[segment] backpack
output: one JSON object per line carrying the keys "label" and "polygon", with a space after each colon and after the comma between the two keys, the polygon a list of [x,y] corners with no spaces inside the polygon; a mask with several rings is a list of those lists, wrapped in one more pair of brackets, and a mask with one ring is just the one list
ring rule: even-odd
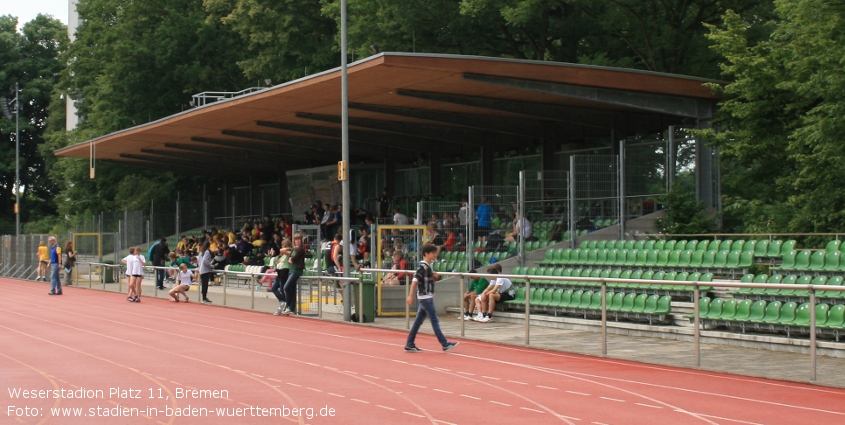
{"label": "backpack", "polygon": [[487,238],[486,251],[491,252],[496,252],[503,251],[504,242],[505,242],[503,235],[498,231],[494,231],[489,234]]}
{"label": "backpack", "polygon": [[160,244],[160,241],[158,241],[149,247],[146,258],[152,261],[153,251],[156,246]]}

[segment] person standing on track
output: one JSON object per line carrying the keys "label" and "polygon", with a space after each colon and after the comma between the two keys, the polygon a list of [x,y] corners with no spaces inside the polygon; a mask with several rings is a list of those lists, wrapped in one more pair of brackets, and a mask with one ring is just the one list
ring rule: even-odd
{"label": "person standing on track", "polygon": [[49,253],[48,248],[43,239],[39,244],[37,251],[38,262],[37,275],[36,281],[46,281],[46,274],[49,262]]}
{"label": "person standing on track", "polygon": [[433,270],[430,263],[437,258],[439,250],[434,244],[425,244],[422,248],[423,261],[421,261],[411,283],[410,293],[406,299],[407,305],[412,305],[415,291],[419,304],[417,314],[408,336],[404,350],[408,352],[421,352],[422,350],[415,346],[416,335],[425,319],[429,317],[435,334],[443,349],[446,353],[457,346],[459,342],[449,342],[442,333],[439,325],[439,321],[434,303],[435,281],[440,277]]}
{"label": "person standing on track", "polygon": [[202,303],[209,304],[212,302],[207,297],[208,285],[211,278],[214,274],[212,264],[212,255],[209,249],[211,243],[207,240],[202,246],[198,255],[198,273],[200,274],[201,286]]}
{"label": "person standing on track", "polygon": [[299,278],[303,273],[305,266],[305,249],[302,243],[302,235],[296,235],[293,240],[294,246],[290,259],[288,260],[291,265],[288,277],[283,287],[284,299],[286,306],[280,314],[289,315],[296,314],[297,301],[296,300],[297,290],[296,286]]}
{"label": "person standing on track", "polygon": [[51,289],[48,295],[62,295],[63,293],[59,276],[59,266],[61,262],[61,247],[59,246],[55,237],[51,236],[48,239],[49,248],[48,248],[51,278]]}
{"label": "person standing on track", "polygon": [[275,268],[277,273],[276,278],[271,289],[271,291],[276,297],[279,302],[279,306],[273,314],[275,315],[279,315],[283,313],[286,307],[285,295],[282,292],[285,283],[286,283],[290,273],[291,264],[289,260],[292,249],[291,243],[289,239],[284,239],[282,242],[280,251],[275,263],[271,265]]}
{"label": "person standing on track", "polygon": [[73,248],[73,241],[67,241],[64,250],[65,255],[66,259],[63,265],[66,273],[66,286],[72,286],[72,269],[74,268],[76,260],[76,253]]}
{"label": "person standing on track", "polygon": [[166,272],[163,268],[168,258],[169,250],[166,238],[161,238],[160,241],[153,246],[150,253],[151,257],[150,259],[155,267],[160,267],[155,269],[156,279],[156,285],[157,289],[162,290],[164,289],[164,283]]}
{"label": "person standing on track", "polygon": [[134,283],[134,278],[133,274],[135,269],[134,263],[138,262],[137,261],[136,252],[136,248],[130,247],[128,251],[128,255],[122,259],[121,258],[121,263],[125,265],[126,269],[125,273],[127,280],[127,301],[133,302],[136,296],[135,288]]}

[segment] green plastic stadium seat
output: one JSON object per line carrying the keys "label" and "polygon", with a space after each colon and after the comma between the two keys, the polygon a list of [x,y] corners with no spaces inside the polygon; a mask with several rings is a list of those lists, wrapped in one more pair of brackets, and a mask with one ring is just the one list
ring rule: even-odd
{"label": "green plastic stadium seat", "polygon": [[569,306],[571,304],[573,295],[575,291],[572,289],[568,289],[564,291],[563,292],[563,293],[557,307],[565,308]]}
{"label": "green plastic stadium seat", "polygon": [[656,240],[653,245],[651,249],[662,250],[671,250],[666,248],[665,247],[666,241],[661,239],[662,240]]}
{"label": "green plastic stadium seat", "polygon": [[704,256],[705,252],[697,250],[692,252],[691,258],[689,263],[689,267],[694,268],[698,268],[702,266]]}
{"label": "green plastic stadium seat", "polygon": [[708,269],[713,267],[716,260],[717,251],[713,250],[709,250],[703,254],[701,264],[697,267]]}
{"label": "green plastic stadium seat", "polygon": [[737,306],[739,301],[736,299],[728,299],[723,303],[722,307],[722,311],[720,315],[715,320],[730,321],[736,314]]}
{"label": "green plastic stadium seat", "polygon": [[756,323],[766,323],[771,324],[776,323],[780,316],[780,312],[782,305],[782,301],[772,301],[766,305],[765,313],[763,317],[758,319],[753,319],[749,322]]}
{"label": "green plastic stadium seat", "polygon": [[651,295],[646,299],[646,303],[644,308],[643,313],[648,314],[655,314],[658,308],[658,303],[660,299],[660,295]]}
{"label": "green plastic stadium seat", "polygon": [[753,305],[753,301],[748,299],[738,301],[737,310],[736,315],[729,321],[735,322],[739,322],[746,321],[750,315],[751,311],[751,306]]}
{"label": "green plastic stadium seat", "polygon": [[726,268],[727,264],[728,256],[731,251],[718,251],[715,256],[713,263],[711,267],[718,269]]}
{"label": "green plastic stadium seat", "polygon": [[757,240],[749,240],[745,242],[741,250],[743,252],[747,251],[751,251],[753,256],[753,253],[756,248]]}
{"label": "green plastic stadium seat", "polygon": [[724,268],[729,269],[735,269],[740,268],[740,258],[742,253],[738,251],[730,251],[727,256],[727,260]]}
{"label": "green plastic stadium seat", "polygon": [[709,308],[707,314],[702,314],[699,316],[703,319],[712,320],[716,319],[721,315],[723,306],[725,299],[721,298],[717,298],[712,300],[709,304]]}
{"label": "green plastic stadium seat", "polygon": [[754,251],[748,250],[741,252],[739,261],[738,268],[743,269],[747,269],[752,266],[753,266],[754,262]]}
{"label": "green plastic stadium seat", "polygon": [[[824,290],[822,291],[817,291],[817,295],[822,297],[836,299],[843,299],[843,291],[837,290]],[[845,278],[842,276],[837,276],[830,278],[827,282],[827,286],[845,286]]]}
{"label": "green plastic stadium seat", "polygon": [[633,293],[627,293],[624,298],[622,307],[620,308],[620,312],[629,313],[633,311],[634,305],[634,301],[637,295],[638,294],[631,292]]}
{"label": "green plastic stadium seat", "polygon": [[841,252],[838,250],[830,250],[826,252],[824,260],[824,266],[821,271],[830,272],[836,272],[840,271],[841,256]]}
{"label": "green plastic stadium seat", "polygon": [[828,321],[824,324],[824,328],[839,330],[845,329],[845,304],[839,304],[831,307],[829,311]]}
{"label": "green plastic stadium seat", "polygon": [[656,241],[654,240],[646,240],[644,244],[643,245],[642,249],[650,250],[655,249],[654,246]]}
{"label": "green plastic stadium seat", "polygon": [[628,249],[620,249],[618,251],[615,263],[612,265],[617,266],[622,266],[626,265],[628,253]]}
{"label": "green plastic stadium seat", "polygon": [[645,304],[647,299],[649,295],[647,294],[638,294],[635,298],[633,307],[631,311],[634,313],[644,313],[645,309]]}
{"label": "green plastic stadium seat", "polygon": [[841,241],[839,240],[831,240],[826,244],[825,251],[839,251],[841,246]]}
{"label": "green plastic stadium seat", "polygon": [[777,321],[773,324],[782,325],[791,325],[796,318],[796,312],[798,305],[794,302],[785,302],[781,307],[779,317]]}
{"label": "green plastic stadium seat", "polygon": [[787,252],[782,249],[783,245],[783,240],[774,240],[769,243],[769,248],[766,255],[767,257],[778,258],[782,255],[781,254]]}
{"label": "green plastic stadium seat", "polygon": [[601,250],[602,249],[606,249],[608,241],[604,240],[601,240],[597,242],[596,248]]}
{"label": "green plastic stadium seat", "polygon": [[656,311],[652,314],[663,315],[667,315],[671,313],[671,306],[672,296],[664,295],[659,298]]}
{"label": "green plastic stadium seat", "polygon": [[525,302],[525,287],[519,287],[516,291],[515,296],[513,300],[507,301],[507,303],[518,304],[524,304]]}
{"label": "green plastic stadium seat", "polygon": [[[777,289],[773,289],[766,292],[768,294],[779,296],[786,296],[793,295],[796,289],[782,288]],[[798,279],[798,275],[786,275],[780,283],[785,285],[789,285],[796,284]]]}
{"label": "green plastic stadium seat", "polygon": [[786,252],[782,255],[782,262],[780,266],[771,267],[770,269],[774,270],[778,270],[789,271],[795,270],[795,263],[798,252],[794,250]]}
{"label": "green plastic stadium seat", "polygon": [[735,251],[740,252],[744,250],[745,242],[746,244],[745,240],[740,239],[738,240],[734,240],[731,244],[729,248],[729,251]]}
{"label": "green plastic stadium seat", "polygon": [[803,303],[799,305],[796,311],[796,316],[790,326],[803,327],[809,326],[811,313],[811,307],[809,303]]}
{"label": "green plastic stadium seat", "polygon": [[550,303],[546,306],[551,307],[556,307],[559,305],[564,293],[565,292],[563,288],[558,288],[553,291]]}
{"label": "green plastic stadium seat", "polygon": [[826,252],[821,250],[819,251],[812,252],[809,260],[809,264],[807,266],[804,270],[815,271],[815,272],[820,271],[824,268],[825,264],[825,260]]}
{"label": "green plastic stadium seat", "polygon": [[613,297],[612,302],[608,307],[608,311],[612,311],[616,312],[620,311],[621,307],[622,307],[623,301],[626,295],[624,292],[616,292]]}
{"label": "green plastic stadium seat", "polygon": [[647,257],[644,265],[647,266],[652,267],[656,265],[658,261],[660,251],[652,249],[647,251]]}
{"label": "green plastic stadium seat", "polygon": [[751,306],[750,315],[744,320],[750,322],[755,322],[761,320],[765,315],[767,302],[763,300],[755,301]]}
{"label": "green plastic stadium seat", "polygon": [[797,242],[794,240],[786,240],[788,241],[784,241],[781,248],[781,252],[783,252],[796,249]]}
{"label": "green plastic stadium seat", "polygon": [[698,241],[696,240],[689,240],[691,241],[687,241],[686,246],[685,244],[684,250],[688,250],[693,251],[697,250]]}
{"label": "green plastic stadium seat", "polygon": [[[699,251],[703,251],[705,252],[710,249],[710,244],[711,244],[710,240],[700,240],[702,241],[698,241],[698,243],[696,246],[695,250]],[[715,240],[714,243],[718,243]]]}
{"label": "green plastic stadium seat", "polygon": [[629,249],[634,249],[634,244],[635,246],[636,241],[632,240],[626,240],[624,245],[623,248],[626,249],[631,250]]}
{"label": "green plastic stadium seat", "polygon": [[682,251],[686,249],[686,245],[687,241],[685,240],[669,240],[664,247],[664,249],[671,250],[678,250]]}
{"label": "green plastic stadium seat", "polygon": [[754,254],[755,257],[764,257],[768,256],[769,242],[768,240],[761,240],[759,241],[758,241],[755,247]]}
{"label": "green plastic stadium seat", "polygon": [[639,240],[634,243],[634,247],[632,248],[639,250],[643,250],[645,246],[646,241],[644,240]]}
{"label": "green plastic stadium seat", "polygon": [[721,240],[723,241],[719,241],[719,244],[717,248],[712,245],[716,242],[711,243],[711,245],[710,249],[712,250],[716,250],[717,252],[724,251],[731,251],[731,247],[734,241],[730,240]]}
{"label": "green plastic stadium seat", "polygon": [[591,310],[601,310],[602,299],[601,296],[601,291],[595,291],[592,295],[590,304],[587,308]]}
{"label": "green plastic stadium seat", "polygon": [[[699,308],[699,317],[702,317],[708,314],[711,301],[710,297],[701,297],[698,302]],[[694,311],[693,313],[685,315],[685,317],[692,319],[694,318]]]}
{"label": "green plastic stadium seat", "polygon": [[672,268],[676,268],[680,267],[680,258],[683,251],[677,250],[668,251],[667,261],[664,267]]}
{"label": "green plastic stadium seat", "polygon": [[547,264],[556,264],[555,262],[554,255],[557,250],[555,249],[551,249],[546,251],[544,258],[542,262],[542,263]]}

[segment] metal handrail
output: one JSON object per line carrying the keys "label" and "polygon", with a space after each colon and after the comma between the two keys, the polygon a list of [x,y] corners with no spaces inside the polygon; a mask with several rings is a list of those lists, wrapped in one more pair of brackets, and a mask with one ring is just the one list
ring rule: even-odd
{"label": "metal handrail", "polygon": [[[602,333],[602,355],[607,356],[607,313],[606,296],[608,283],[649,284],[666,284],[670,281],[672,285],[691,286],[693,289],[694,319],[694,338],[695,362],[697,367],[701,367],[700,356],[700,314],[698,301],[700,297],[700,286],[736,288],[785,289],[800,289],[809,291],[810,317],[810,345],[811,367],[811,381],[816,381],[816,353],[817,349],[816,338],[816,290],[829,291],[845,291],[845,285],[780,284],[774,283],[717,282],[705,281],[675,281],[644,279],[598,278],[585,277],[500,274],[457,272],[437,272],[441,276],[461,278],[459,286],[459,296],[463,297],[464,287],[464,279],[468,277],[486,277],[516,279],[523,279],[525,283],[525,344],[529,345],[530,321],[530,291],[531,279],[538,279],[552,281],[594,282],[600,284],[602,304],[601,309],[602,317],[601,321]],[[411,270],[372,269],[366,268],[361,272],[409,274],[416,272]],[[462,318],[464,314],[464,305],[461,301],[460,313]],[[461,336],[464,336],[464,323],[461,319]]]}

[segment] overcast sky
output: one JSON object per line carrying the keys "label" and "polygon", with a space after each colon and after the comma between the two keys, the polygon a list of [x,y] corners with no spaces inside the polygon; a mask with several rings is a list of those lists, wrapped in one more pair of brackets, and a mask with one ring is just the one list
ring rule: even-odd
{"label": "overcast sky", "polygon": [[0,15],[10,15],[18,17],[19,27],[35,18],[39,13],[51,15],[66,24],[68,23],[68,0],[0,0]]}

